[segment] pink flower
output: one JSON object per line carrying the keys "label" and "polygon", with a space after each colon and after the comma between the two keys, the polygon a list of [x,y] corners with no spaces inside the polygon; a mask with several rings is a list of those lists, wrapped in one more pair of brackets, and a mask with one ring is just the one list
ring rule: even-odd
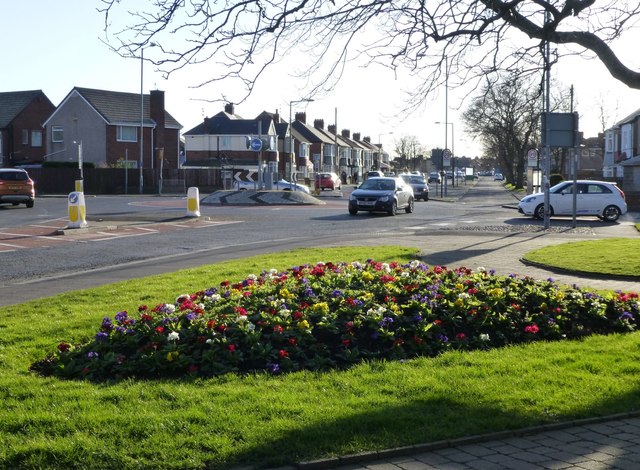
{"label": "pink flower", "polygon": [[524,330],[527,333],[535,334],[539,331],[539,327],[537,325],[533,324],[525,327]]}

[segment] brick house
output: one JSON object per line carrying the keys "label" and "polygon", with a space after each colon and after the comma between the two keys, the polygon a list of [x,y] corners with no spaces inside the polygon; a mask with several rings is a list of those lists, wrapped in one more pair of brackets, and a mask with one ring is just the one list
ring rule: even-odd
{"label": "brick house", "polygon": [[42,162],[46,153],[43,124],[55,109],[54,105],[41,90],[6,92],[0,93],[0,166],[12,166],[24,164],[38,164]]}
{"label": "brick house", "polygon": [[164,109],[164,91],[153,90],[141,100],[140,94],[74,87],[45,122],[46,134],[47,161],[79,161],[79,144],[82,143],[82,158],[84,162],[91,162],[97,167],[127,166],[131,168],[138,168],[141,162],[143,168],[158,168],[159,160],[163,156],[163,167],[168,169],[179,168],[180,136],[181,125]]}

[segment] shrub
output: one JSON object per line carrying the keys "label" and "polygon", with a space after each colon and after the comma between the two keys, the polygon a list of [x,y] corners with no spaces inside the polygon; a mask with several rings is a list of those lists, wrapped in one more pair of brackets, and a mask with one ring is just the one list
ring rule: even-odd
{"label": "shrub", "polygon": [[575,288],[562,289],[550,279],[541,281],[528,277],[498,276],[483,269],[429,267],[417,261],[405,265],[370,262],[324,263],[294,267],[283,272],[265,271],[235,283],[226,281],[215,287],[189,295],[180,295],[174,302],[159,304],[152,308],[142,305],[134,315],[122,310],[113,317],[104,318],[94,338],[84,344],[59,343],[56,352],[31,367],[40,373],[62,377],[106,380],[133,377],[215,376],[231,372],[267,371],[274,374],[304,369],[321,370],[347,367],[363,360],[382,359],[398,360],[420,356],[433,356],[450,349],[484,349],[537,340],[562,340],[597,333],[635,331],[640,317],[638,295],[620,293],[600,295]]}

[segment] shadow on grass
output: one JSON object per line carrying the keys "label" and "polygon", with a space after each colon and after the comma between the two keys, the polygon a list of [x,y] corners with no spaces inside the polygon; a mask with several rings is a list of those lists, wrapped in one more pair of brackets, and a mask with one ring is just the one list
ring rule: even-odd
{"label": "shadow on grass", "polygon": [[[570,426],[573,420],[602,417],[638,409],[640,405],[640,394],[635,391],[624,396],[602,402],[596,406],[571,415],[545,418],[502,410],[493,406],[469,407],[453,399],[443,400],[416,400],[407,406],[388,406],[383,409],[356,414],[348,419],[327,420],[320,425],[293,429],[274,439],[266,436],[263,444],[236,455],[237,459],[232,465],[250,465],[259,468],[267,468],[329,458],[397,448],[398,455],[411,455],[415,450],[398,448],[474,436],[482,442],[484,433],[490,441],[489,433],[512,431],[514,437],[523,435],[523,429],[530,433],[533,426],[565,423]],[[591,454],[598,449],[584,448],[584,457]],[[375,455],[363,455],[359,461],[371,460]],[[625,459],[625,451],[621,448],[616,457]],[[448,443],[442,442],[442,447],[446,447]],[[558,459],[558,463],[566,463]],[[293,462],[290,456],[295,456]]]}

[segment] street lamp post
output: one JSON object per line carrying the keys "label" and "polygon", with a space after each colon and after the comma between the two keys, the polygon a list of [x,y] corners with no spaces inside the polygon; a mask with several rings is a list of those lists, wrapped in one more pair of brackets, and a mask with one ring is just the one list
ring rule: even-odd
{"label": "street lamp post", "polygon": [[290,106],[289,126],[288,127],[289,141],[291,161],[290,166],[290,181],[293,185],[294,183],[293,190],[296,190],[295,182],[293,180],[294,173],[295,159],[294,143],[292,133],[292,105],[294,104],[306,102],[312,102],[315,100],[308,98],[299,100],[293,100],[289,102]]}
{"label": "street lamp post", "polygon": [[379,133],[379,137],[378,140],[380,152],[379,153],[379,163],[382,163],[382,150],[383,146],[381,141],[381,137],[385,135],[393,135],[393,131],[389,132],[383,133]]}
{"label": "street lamp post", "polygon": [[[143,192],[143,154],[144,132],[144,89],[143,80],[144,58],[144,46],[142,46],[140,50],[141,51],[140,60],[141,60],[140,65],[140,133],[139,172],[139,193],[142,194]],[[147,47],[153,47],[157,45],[152,42],[147,45]]]}

